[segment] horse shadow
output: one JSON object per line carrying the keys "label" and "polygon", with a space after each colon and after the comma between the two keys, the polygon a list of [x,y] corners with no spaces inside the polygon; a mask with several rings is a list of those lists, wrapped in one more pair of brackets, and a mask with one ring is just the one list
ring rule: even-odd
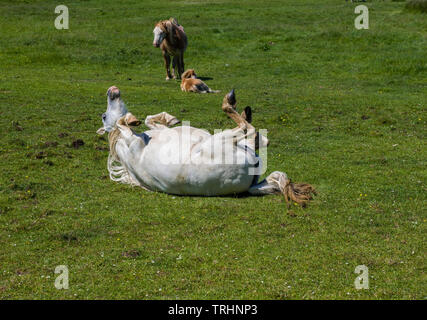
{"label": "horse shadow", "polygon": [[197,76],[197,78],[203,81],[213,80],[213,78],[211,77],[205,77]]}

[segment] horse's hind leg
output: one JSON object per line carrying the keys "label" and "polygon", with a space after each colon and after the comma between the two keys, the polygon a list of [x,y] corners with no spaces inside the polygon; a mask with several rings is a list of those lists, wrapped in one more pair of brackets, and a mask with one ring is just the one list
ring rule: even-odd
{"label": "horse's hind leg", "polygon": [[235,139],[236,143],[243,139],[247,139],[246,145],[254,150],[255,150],[255,143],[256,131],[252,124],[247,121],[245,117],[240,114],[236,111],[236,102],[234,89],[225,96],[223,100],[222,109],[231,119],[235,121],[238,127],[232,130],[234,133],[238,134]]}
{"label": "horse's hind leg", "polygon": [[[256,133],[255,142],[255,150],[258,150],[267,147],[269,144],[269,140],[264,136],[257,131]],[[252,110],[250,106],[247,106],[241,114],[241,115],[247,122],[252,123]]]}
{"label": "horse's hind leg", "polygon": [[176,75],[180,73],[177,72],[177,68],[179,65],[178,61],[178,57],[176,54],[174,57],[173,55],[172,64],[172,76],[175,80],[176,79]]}
{"label": "horse's hind leg", "polygon": [[283,195],[288,206],[289,207],[292,201],[301,205],[304,206],[306,205],[308,201],[312,199],[312,194],[316,194],[314,187],[309,184],[304,184],[292,183],[285,173],[278,171],[274,171],[276,172],[271,173],[268,177],[261,182],[255,185],[251,186],[248,192],[253,195],[283,194]]}
{"label": "horse's hind leg", "polygon": [[264,180],[254,185],[252,185],[248,191],[251,195],[263,195],[278,194],[282,194],[278,185],[274,183],[268,182],[266,178]]}
{"label": "horse's hind leg", "polygon": [[145,124],[148,128],[153,129],[160,129],[170,127],[180,122],[176,117],[171,115],[166,112],[162,112],[160,113],[155,115],[151,115],[147,116],[145,120]]}
{"label": "horse's hind leg", "polygon": [[179,79],[180,79],[182,74],[183,74],[185,69],[184,64],[184,59],[183,57],[184,53],[182,52],[179,57],[178,71]]}

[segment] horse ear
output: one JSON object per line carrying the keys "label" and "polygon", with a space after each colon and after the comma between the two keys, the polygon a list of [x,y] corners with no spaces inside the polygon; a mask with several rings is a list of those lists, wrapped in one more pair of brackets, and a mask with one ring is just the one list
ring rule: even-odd
{"label": "horse ear", "polygon": [[168,20],[174,24],[179,25],[176,19],[172,17]]}
{"label": "horse ear", "polygon": [[139,126],[141,123],[141,121],[136,118],[133,114],[129,113],[126,116],[125,121],[128,126]]}

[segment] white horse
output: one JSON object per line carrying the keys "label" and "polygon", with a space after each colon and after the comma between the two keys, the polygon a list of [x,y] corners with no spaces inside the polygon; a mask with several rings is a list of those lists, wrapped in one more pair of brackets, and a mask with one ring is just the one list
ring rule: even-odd
{"label": "white horse", "polygon": [[[315,191],[310,184],[293,184],[284,172],[275,171],[258,184],[258,173],[262,161],[255,152],[256,138],[255,128],[246,119],[245,114],[240,115],[236,110],[236,102],[234,89],[223,98],[222,110],[239,125],[234,129],[228,130],[212,135],[205,130],[186,126],[170,127],[180,122],[177,118],[165,112],[147,117],[144,124],[150,129],[138,135],[129,127],[139,125],[140,121],[127,110],[121,98],[119,88],[112,86],[107,91],[107,111],[102,116],[103,126],[96,133],[101,134],[109,132],[110,152],[108,162],[108,169],[112,180],[139,186],[145,189],[179,195],[215,196],[237,194],[247,192],[252,195],[283,194],[288,205],[292,200],[304,206]],[[262,142],[267,140],[261,137]]]}

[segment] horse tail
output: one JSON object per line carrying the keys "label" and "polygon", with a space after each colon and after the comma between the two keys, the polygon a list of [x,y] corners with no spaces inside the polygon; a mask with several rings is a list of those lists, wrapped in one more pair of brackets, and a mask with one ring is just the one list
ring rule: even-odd
{"label": "horse tail", "polygon": [[266,178],[267,182],[270,184],[276,185],[280,191],[283,195],[288,207],[289,208],[292,201],[304,207],[307,205],[308,201],[313,199],[312,195],[317,195],[315,188],[311,185],[306,183],[294,183],[288,178],[286,174],[282,172],[276,171]]}

